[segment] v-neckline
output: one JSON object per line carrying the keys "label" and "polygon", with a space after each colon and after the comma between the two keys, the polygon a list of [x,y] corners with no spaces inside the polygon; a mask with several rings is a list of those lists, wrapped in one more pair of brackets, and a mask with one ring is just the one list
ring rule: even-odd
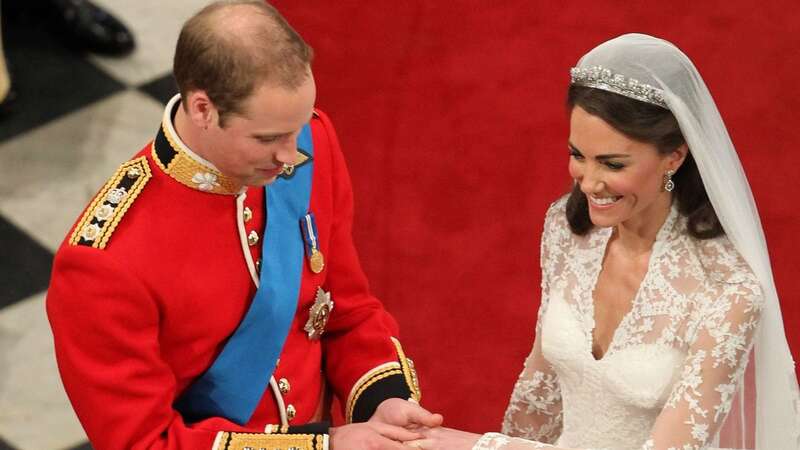
{"label": "v-neckline", "polygon": [[624,314],[612,333],[608,346],[598,359],[594,353],[594,332],[596,328],[595,303],[594,294],[605,260],[609,244],[613,234],[613,228],[609,227],[602,230],[604,234],[599,250],[599,260],[594,271],[589,292],[588,307],[588,315],[589,325],[587,329],[588,352],[592,361],[599,363],[605,361],[609,354],[613,353],[616,349],[620,331],[636,310],[638,305],[642,288],[648,282],[655,263],[659,259],[665,238],[673,226],[677,215],[677,208],[673,204],[668,215],[658,232],[652,247],[650,256],[648,260],[647,269],[631,300],[630,309]]}

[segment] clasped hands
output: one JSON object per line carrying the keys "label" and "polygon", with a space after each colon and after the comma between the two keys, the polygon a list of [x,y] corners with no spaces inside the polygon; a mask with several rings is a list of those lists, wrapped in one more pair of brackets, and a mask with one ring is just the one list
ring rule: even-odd
{"label": "clasped hands", "polygon": [[331,450],[410,450],[414,448],[426,450],[471,450],[479,438],[479,435],[441,427],[444,418],[439,414],[432,413],[413,402],[395,398],[383,401],[368,422],[351,424],[331,429]]}

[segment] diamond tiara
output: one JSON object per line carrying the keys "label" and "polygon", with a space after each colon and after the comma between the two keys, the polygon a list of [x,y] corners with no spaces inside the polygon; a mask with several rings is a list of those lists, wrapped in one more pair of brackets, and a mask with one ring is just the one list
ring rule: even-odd
{"label": "diamond tiara", "polygon": [[626,77],[625,75],[612,73],[614,72],[601,66],[594,66],[586,68],[573,67],[570,72],[572,84],[601,89],[622,95],[637,100],[656,105],[664,108],[669,109],[664,98],[664,91],[651,85],[639,82],[635,79]]}

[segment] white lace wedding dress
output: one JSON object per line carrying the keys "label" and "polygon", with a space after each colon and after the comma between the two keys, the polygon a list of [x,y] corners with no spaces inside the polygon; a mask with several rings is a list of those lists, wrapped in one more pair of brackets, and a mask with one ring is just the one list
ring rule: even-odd
{"label": "white lace wedding dress", "polygon": [[517,382],[503,422],[503,434],[489,433],[481,438],[473,450],[550,448],[632,450],[707,450],[729,411],[738,385],[744,374],[763,298],[758,281],[726,237],[697,241],[686,233],[686,220],[673,208],[657,236],[645,276],[634,299],[631,311],[624,316],[605,355],[597,361],[592,354],[594,311],[592,295],[612,228],[594,229],[585,236],[574,236],[568,227],[564,211],[566,199],[562,197],[547,213],[542,243],[542,297],[533,349]]}

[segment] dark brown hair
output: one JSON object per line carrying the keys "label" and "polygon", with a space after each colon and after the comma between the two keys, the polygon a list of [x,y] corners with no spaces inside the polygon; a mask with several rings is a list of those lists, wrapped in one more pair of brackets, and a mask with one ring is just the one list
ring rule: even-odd
{"label": "dark brown hair", "polygon": [[212,3],[201,10],[184,24],[177,42],[173,65],[173,73],[185,106],[188,93],[195,90],[204,90],[219,112],[220,126],[224,126],[224,117],[229,114],[243,114],[245,101],[261,83],[267,82],[290,89],[298,88],[309,75],[309,66],[313,57],[313,51],[275,8],[260,0],[230,0]]}
{"label": "dark brown hair", "polygon": [[[663,155],[669,154],[685,143],[685,139],[673,114],[667,109],[603,90],[581,86],[571,85],[568,92],[567,101],[568,112],[572,110],[575,106],[579,106],[587,112],[603,120],[615,129],[632,139],[654,145],[659,153]],[[709,200],[690,148],[682,165],[673,176],[674,185],[673,199],[677,204],[679,213],[687,217],[689,235],[699,239],[709,239],[725,233]],[[593,226],[589,216],[587,199],[576,183],[569,196],[566,207],[566,213],[569,225],[574,234],[585,235]]]}

